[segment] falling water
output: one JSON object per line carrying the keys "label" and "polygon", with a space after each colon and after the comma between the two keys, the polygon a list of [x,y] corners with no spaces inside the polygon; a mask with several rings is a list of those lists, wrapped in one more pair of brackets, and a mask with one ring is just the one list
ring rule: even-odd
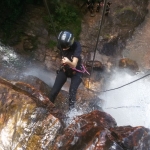
{"label": "falling water", "polygon": [[[149,97],[150,89],[150,76],[147,77],[127,86],[124,87],[116,90],[107,92],[100,95],[100,99],[101,98],[105,100],[104,104],[103,109],[114,117],[119,125],[145,126],[146,127],[150,128],[150,121],[149,117],[150,111],[150,95]],[[150,43],[149,45],[150,37],[150,12],[146,17],[144,22],[136,29],[132,37],[133,38],[128,39],[126,45],[125,49],[123,51],[123,56],[131,59],[136,61],[138,64],[140,68],[141,73],[138,74],[134,76],[132,76],[126,72],[122,73],[115,71],[117,72],[113,74],[109,83],[108,89],[115,88],[123,85],[133,81],[134,80],[142,76],[143,75],[150,73],[149,71],[150,67]],[[150,4],[148,7],[149,11],[150,9]]]}
{"label": "falling water", "polygon": [[[142,125],[150,128],[150,120],[148,116],[150,113],[150,99],[149,95],[150,91],[150,76],[134,83],[119,89],[100,94],[99,97],[104,100],[103,109],[115,118],[119,126],[120,125],[128,125],[137,126]],[[150,39],[150,12],[146,17],[144,22],[136,29],[132,37],[127,40],[126,46],[122,53],[123,57],[131,58],[131,59],[136,61],[140,67],[141,73],[134,76],[132,76],[126,72],[121,73],[116,71],[112,76],[109,82],[110,83],[107,87],[107,89],[115,88],[121,86],[134,80],[142,76],[142,71],[145,72],[150,69],[150,57],[146,57],[150,55],[150,47],[149,43]],[[21,58],[10,48],[8,48],[0,44],[1,62],[7,66],[11,64],[12,69],[13,68],[25,66],[29,69],[25,70],[24,68],[24,75],[33,75],[39,78],[50,85],[53,85],[55,74],[53,73],[45,72],[39,68],[34,68],[27,67],[26,61]],[[83,114],[83,111],[75,110],[68,114],[69,118],[74,118],[75,116]],[[150,4],[148,8],[150,11]]]}
{"label": "falling water", "polygon": [[[118,89],[111,91],[109,91],[100,95],[100,98],[104,99],[103,109],[110,114],[114,117],[117,122],[118,125],[120,126],[124,125],[141,126],[149,127],[150,129],[150,122],[149,118],[150,110],[150,99],[149,95],[150,91],[150,76],[147,76],[147,77],[137,81],[133,83]],[[116,72],[111,77],[109,86],[106,88],[109,89],[116,88],[131,82],[138,79],[145,75],[142,73],[135,76],[132,76],[126,72]]]}

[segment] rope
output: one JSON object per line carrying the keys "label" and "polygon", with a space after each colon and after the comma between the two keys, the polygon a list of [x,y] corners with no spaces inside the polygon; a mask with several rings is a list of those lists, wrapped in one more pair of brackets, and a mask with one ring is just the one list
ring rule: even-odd
{"label": "rope", "polygon": [[123,85],[119,87],[110,89],[108,90],[103,91],[101,92],[106,92],[114,90],[119,89],[126,86],[138,81],[144,78],[145,78],[150,75],[150,73],[146,75],[141,77],[142,78],[139,78],[133,81]]}
{"label": "rope", "polygon": [[60,49],[60,51],[63,57],[63,51],[60,45],[59,41],[57,37],[57,34],[55,26],[53,21],[52,16],[49,9],[47,2],[47,0],[44,0],[44,3],[50,18],[51,24],[52,22],[52,27],[53,27],[56,39]]}
{"label": "rope", "polygon": [[92,75],[93,69],[93,65],[95,58],[95,56],[97,48],[98,43],[101,30],[103,21],[104,19],[104,15],[106,7],[106,1],[108,0],[104,0],[104,4],[102,16],[100,22],[99,30],[97,38],[96,46],[95,47],[94,54],[92,62],[92,66],[91,73]]}
{"label": "rope", "polygon": [[[128,83],[123,85],[116,88],[114,88],[102,91],[97,91],[97,92],[91,89],[87,88],[89,91],[93,92],[99,94],[97,93],[103,92],[107,92],[119,89],[126,86],[138,81],[142,79],[148,77],[146,76],[150,76],[150,72],[149,74],[147,74],[143,76],[142,77]],[[83,82],[83,84],[84,84],[84,83]]]}
{"label": "rope", "polygon": [[103,9],[102,16],[100,19],[99,31],[98,34],[95,48],[94,53],[94,54],[92,62],[91,73],[90,74],[89,81],[90,83],[90,79],[93,72],[93,66],[95,58],[95,56],[97,48],[98,43],[101,30],[103,21],[104,20],[104,16],[106,7],[106,4],[107,0],[104,0],[104,5]]}

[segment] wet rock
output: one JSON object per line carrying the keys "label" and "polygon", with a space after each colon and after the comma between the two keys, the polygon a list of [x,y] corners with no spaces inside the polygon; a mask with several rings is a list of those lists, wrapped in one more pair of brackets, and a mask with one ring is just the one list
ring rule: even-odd
{"label": "wet rock", "polygon": [[123,58],[119,60],[119,66],[120,68],[124,68],[128,69],[132,71],[136,71],[135,72],[139,71],[139,68],[137,63],[135,63],[137,62],[128,58]]}
{"label": "wet rock", "polygon": [[117,41],[119,39],[113,38],[112,40],[107,42],[108,43],[104,43],[102,49],[101,48],[100,53],[105,55],[108,56],[115,56],[117,54],[118,56],[117,51],[118,44]]}
{"label": "wet rock", "polygon": [[87,67],[93,67],[93,69],[99,70],[103,70],[104,68],[104,64],[103,66],[102,62],[98,61],[87,61],[86,64]]}
{"label": "wet rock", "polygon": [[149,146],[146,140],[142,140],[148,138],[150,133],[150,130],[146,128],[141,126],[137,127],[125,126],[122,127],[117,127],[110,129],[111,133],[111,139],[116,141],[122,148],[127,149],[134,149],[138,150],[138,146],[139,148],[141,145],[141,150],[145,148],[143,147],[146,147],[146,150],[150,145]]}
{"label": "wet rock", "polygon": [[[137,16],[136,12],[133,12],[135,11],[131,9],[133,8],[128,8],[124,7],[124,8],[120,10],[120,13],[118,13],[117,17],[120,21],[120,25],[122,26],[126,26],[131,25],[135,26],[140,23],[139,22],[138,20],[137,22],[138,17],[137,19],[138,14]],[[136,23],[136,25],[133,24]]]}
{"label": "wet rock", "polygon": [[25,39],[23,43],[23,46],[24,50],[32,50],[34,47],[32,43],[32,40],[30,39]]}
{"label": "wet rock", "polygon": [[96,92],[97,93],[101,91],[104,83],[104,78],[102,78],[100,73],[97,73],[93,72],[93,74],[91,78],[90,79],[85,77],[82,79],[84,85],[86,89],[88,89],[90,91]]}
{"label": "wet rock", "polygon": [[144,127],[138,126],[140,127],[135,127],[127,126],[117,127],[116,124],[115,120],[110,116],[107,113],[99,111],[93,111],[93,112],[76,117],[72,124],[67,127],[64,131],[63,135],[58,136],[54,145],[54,150],[74,150],[78,149],[87,150],[89,149],[94,150],[106,149],[107,150],[116,150],[133,149],[138,150],[138,148],[144,149],[144,148],[148,149],[150,145],[149,146],[148,141],[150,141],[149,134],[150,134],[150,130]]}
{"label": "wet rock", "polygon": [[[52,144],[57,135],[60,130],[61,126],[62,126],[60,120],[52,115],[54,111],[50,110],[55,110],[54,105],[44,96],[38,91],[32,87],[28,85],[23,84],[19,83],[18,86],[15,85],[4,79],[0,78],[0,109],[0,119],[0,130],[1,128],[0,135],[0,149],[23,149],[21,148],[30,149],[51,149]],[[25,87],[23,88],[18,88],[20,87]]]}
{"label": "wet rock", "polygon": [[54,145],[54,150],[60,150],[58,149],[65,150],[78,149],[76,148],[82,149],[85,147],[85,143],[89,142],[95,134],[99,131],[103,130],[105,126],[106,128],[115,127],[116,125],[116,123],[114,119],[108,114],[104,112],[98,111],[93,111],[91,113],[79,116],[75,119],[74,123],[73,123],[69,126],[67,128],[62,136],[60,136],[56,139],[56,143]]}
{"label": "wet rock", "polygon": [[58,96],[55,103],[56,107],[49,100],[40,90],[40,88],[36,84],[35,81],[31,83],[36,85],[35,87],[27,83],[19,82],[14,81],[10,82],[4,79],[0,78],[0,119],[0,146],[4,147],[1,149],[23,149],[21,148],[30,149],[42,149],[65,150],[73,150],[80,149],[85,150],[89,149],[94,150],[106,149],[113,150],[136,149],[134,150],[144,149],[148,149],[150,146],[150,130],[144,127],[138,127],[124,126],[118,127],[116,122],[114,118],[110,115],[106,113],[98,106],[102,106],[102,100],[99,99],[94,92],[90,92],[85,90],[79,90],[77,96],[77,101],[76,108],[80,110],[80,106],[82,107],[85,114],[75,117],[71,124],[64,128],[62,119],[66,119],[63,115],[68,109],[68,103],[66,98],[69,93],[65,91],[61,91]]}
{"label": "wet rock", "polygon": [[50,87],[44,82],[38,78],[34,76],[30,75],[26,76],[24,75],[20,76],[21,77],[15,79],[15,78],[11,80],[14,80],[10,82],[12,83],[19,87],[19,88],[23,88],[25,91],[25,87],[29,87],[31,88],[33,87],[42,93],[43,95],[48,96],[50,93]]}

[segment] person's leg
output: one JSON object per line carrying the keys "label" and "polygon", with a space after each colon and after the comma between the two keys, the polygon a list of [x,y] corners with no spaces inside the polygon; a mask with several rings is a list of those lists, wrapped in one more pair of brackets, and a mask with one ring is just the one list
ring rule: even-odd
{"label": "person's leg", "polygon": [[67,77],[63,71],[59,71],[58,75],[57,73],[57,78],[56,76],[55,82],[51,90],[49,98],[52,103],[54,103],[55,100],[62,87],[66,81],[67,79]]}
{"label": "person's leg", "polygon": [[76,96],[77,90],[79,86],[82,81],[82,76],[83,74],[78,72],[71,78],[71,82],[69,90],[69,109],[75,108],[74,107],[74,105],[76,101]]}
{"label": "person's leg", "polygon": [[100,3],[97,3],[97,7],[96,12],[99,12],[100,10]]}
{"label": "person's leg", "polygon": [[91,14],[92,14],[94,10],[94,6],[92,2],[91,7]]}

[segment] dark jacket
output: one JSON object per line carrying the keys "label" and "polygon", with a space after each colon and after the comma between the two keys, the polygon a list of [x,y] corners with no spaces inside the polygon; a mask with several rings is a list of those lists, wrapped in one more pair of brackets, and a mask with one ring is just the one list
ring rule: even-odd
{"label": "dark jacket", "polygon": [[73,56],[74,57],[78,58],[78,62],[76,68],[77,69],[79,69],[80,71],[81,67],[81,62],[82,64],[81,59],[81,52],[82,52],[80,43],[76,41],[75,41],[73,45],[67,50],[62,50],[62,57],[67,57],[71,62],[73,60]]}

